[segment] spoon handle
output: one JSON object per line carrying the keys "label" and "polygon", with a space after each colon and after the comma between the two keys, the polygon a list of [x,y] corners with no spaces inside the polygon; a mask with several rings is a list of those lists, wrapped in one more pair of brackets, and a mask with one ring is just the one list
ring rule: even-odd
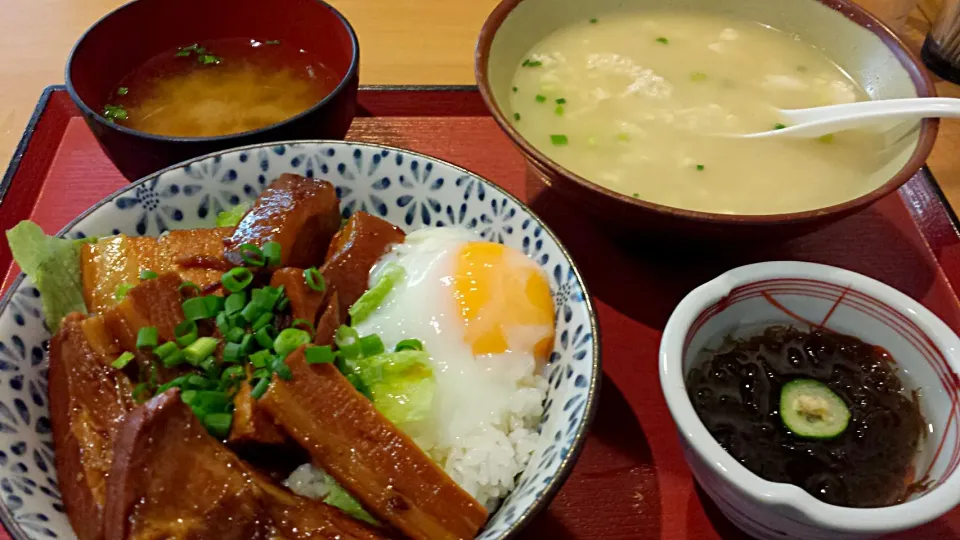
{"label": "spoon handle", "polygon": [[874,122],[917,120],[930,117],[949,118],[960,118],[960,99],[950,98],[904,98],[898,99],[868,101],[804,109],[782,110],[781,114],[789,123],[787,127],[774,133],[799,137],[816,137],[839,131],[860,127]]}

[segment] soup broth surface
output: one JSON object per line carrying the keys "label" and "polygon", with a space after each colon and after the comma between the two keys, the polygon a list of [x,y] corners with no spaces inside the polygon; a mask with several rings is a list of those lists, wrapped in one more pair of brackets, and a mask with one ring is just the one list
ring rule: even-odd
{"label": "soup broth surface", "polygon": [[281,41],[228,38],[209,41],[164,52],[146,62],[123,79],[114,95],[107,97],[107,107],[119,107],[124,118],[113,118],[126,127],[159,135],[186,137],[204,137],[226,135],[258,129],[280,122],[307,110],[333,91],[340,78],[307,51]]}
{"label": "soup broth surface", "polygon": [[739,140],[721,135],[771,130],[781,122],[774,108],[804,108],[869,99],[864,90],[820,51],[787,34],[757,23],[702,14],[668,13],[636,13],[593,19],[560,29],[533,47],[516,69],[510,100],[512,121],[521,134],[552,159],[582,177],[626,195],[669,206],[717,213],[770,214],[809,210],[847,201],[873,189],[868,177],[885,163],[879,135],[857,130],[834,134],[821,139]]}

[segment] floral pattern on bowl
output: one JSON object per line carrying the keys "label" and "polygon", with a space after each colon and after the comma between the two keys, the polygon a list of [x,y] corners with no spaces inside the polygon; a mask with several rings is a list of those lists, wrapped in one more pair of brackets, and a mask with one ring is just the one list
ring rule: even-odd
{"label": "floral pattern on bowl", "polygon": [[[538,446],[515,488],[477,537],[486,540],[516,535],[550,500],[570,473],[583,442],[596,405],[601,373],[597,324],[591,300],[567,251],[537,217],[518,200],[490,182],[454,165],[413,152],[369,144],[306,141],[245,147],[199,158],[151,175],[112,194],[67,225],[60,235],[74,239],[115,234],[156,235],[166,230],[213,226],[216,213],[242,202],[250,202],[275,178],[285,172],[322,177],[336,185],[344,218],[359,210],[370,212],[409,231],[428,226],[461,226],[476,230],[485,238],[521,250],[545,269],[554,295],[557,315],[557,338],[548,369],[549,386]],[[38,292],[30,280],[21,275],[0,303],[0,518],[15,539],[74,538],[57,487],[47,397],[47,363],[45,352],[50,335],[43,325]]]}

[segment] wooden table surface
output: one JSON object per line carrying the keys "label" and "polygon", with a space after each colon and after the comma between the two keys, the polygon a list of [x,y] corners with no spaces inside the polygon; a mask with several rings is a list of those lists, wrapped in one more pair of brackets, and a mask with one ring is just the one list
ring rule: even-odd
{"label": "wooden table surface", "polygon": [[[354,25],[362,43],[361,84],[473,84],[473,49],[480,25],[499,0],[330,0]],[[8,162],[43,88],[50,84],[63,84],[65,60],[73,44],[88,26],[127,0],[0,0],[0,166]],[[943,122],[929,165],[950,200],[960,206],[960,119]],[[906,40],[917,52],[941,0],[920,0],[919,8],[912,12],[902,33]],[[941,96],[960,97],[960,86],[938,79],[937,88]],[[911,0],[862,0],[866,2],[902,2]]]}

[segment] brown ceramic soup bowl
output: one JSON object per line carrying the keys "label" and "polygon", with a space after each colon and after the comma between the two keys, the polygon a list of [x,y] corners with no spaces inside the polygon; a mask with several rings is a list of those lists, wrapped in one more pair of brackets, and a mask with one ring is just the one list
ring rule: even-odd
{"label": "brown ceramic soup bowl", "polygon": [[497,122],[528,160],[530,176],[600,218],[622,230],[689,237],[741,239],[745,237],[785,238],[802,234],[864,208],[898,189],[922,167],[936,138],[938,120],[924,120],[911,132],[902,152],[897,153],[868,179],[873,189],[859,197],[828,207],[786,214],[748,215],[710,213],[666,206],[620,194],[572,172],[550,158],[518,132],[511,123],[513,115],[509,99],[515,69],[533,46],[557,29],[589,19],[616,17],[618,13],[653,11],[689,11],[722,15],[762,23],[794,35],[823,51],[865,89],[871,99],[935,96],[934,87],[921,63],[890,30],[870,14],[847,0],[725,0],[598,0],[583,2],[576,0],[503,0],[488,17],[481,31],[476,51],[475,73],[480,91]]}
{"label": "brown ceramic soup bowl", "polygon": [[[343,139],[355,114],[359,59],[359,46],[356,34],[346,19],[331,6],[319,0],[276,0],[269,2],[250,0],[135,0],[110,13],[92,26],[78,41],[69,57],[66,70],[67,89],[104,151],[127,178],[133,180],[187,159],[230,148],[264,142],[303,139]],[[277,40],[310,51],[312,56],[337,75],[339,81],[332,91],[310,108],[285,120],[257,129],[234,134],[208,137],[180,137],[151,134],[110,122],[102,114],[104,105],[126,75],[156,55],[195,43],[226,38]]]}

